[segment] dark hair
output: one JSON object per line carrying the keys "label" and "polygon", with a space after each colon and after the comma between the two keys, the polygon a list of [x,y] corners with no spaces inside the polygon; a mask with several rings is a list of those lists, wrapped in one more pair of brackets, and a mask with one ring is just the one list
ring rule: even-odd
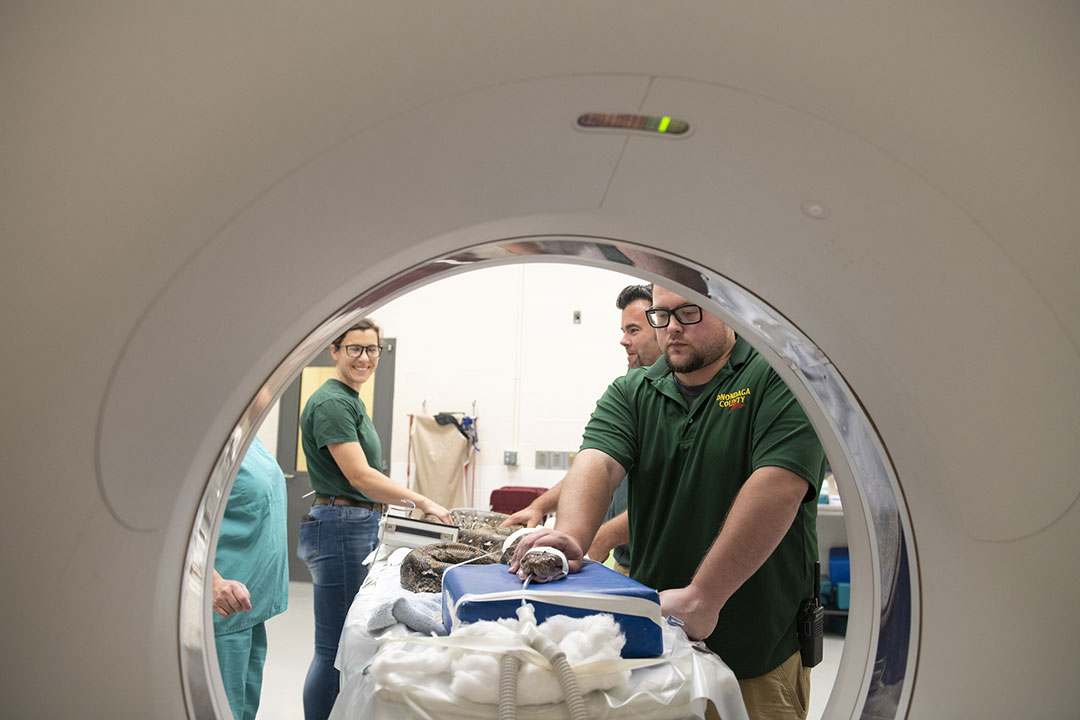
{"label": "dark hair", "polygon": [[616,302],[617,309],[623,310],[630,304],[638,300],[645,300],[650,306],[652,303],[652,291],[653,287],[651,283],[648,285],[630,285],[624,288],[620,293]]}
{"label": "dark hair", "polygon": [[340,349],[341,344],[348,333],[357,330],[374,330],[377,335],[378,341],[381,342],[382,336],[380,327],[369,317],[365,317],[358,321],[336,338],[331,345]]}

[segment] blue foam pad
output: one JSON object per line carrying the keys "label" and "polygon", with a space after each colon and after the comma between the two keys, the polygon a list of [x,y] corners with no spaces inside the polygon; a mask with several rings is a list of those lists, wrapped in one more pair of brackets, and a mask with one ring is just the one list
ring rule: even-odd
{"label": "blue foam pad", "polygon": [[517,617],[516,611],[523,597],[535,607],[537,624],[556,614],[579,618],[602,613],[611,613],[627,638],[621,653],[623,658],[655,657],[664,653],[658,592],[595,562],[587,562],[580,572],[550,583],[532,583],[523,592],[521,579],[510,573],[506,564],[464,565],[448,568],[443,577],[443,622],[448,631],[459,625],[478,621]]}

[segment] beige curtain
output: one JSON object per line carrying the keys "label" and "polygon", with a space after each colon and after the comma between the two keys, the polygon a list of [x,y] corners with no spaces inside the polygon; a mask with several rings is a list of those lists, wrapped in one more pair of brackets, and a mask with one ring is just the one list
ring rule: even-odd
{"label": "beige curtain", "polygon": [[[472,449],[469,441],[454,424],[439,425],[433,416],[416,414],[412,426],[410,444],[412,450],[414,466],[412,488],[448,509],[465,506],[465,475],[466,465],[472,457]],[[463,417],[455,415],[459,423]]]}

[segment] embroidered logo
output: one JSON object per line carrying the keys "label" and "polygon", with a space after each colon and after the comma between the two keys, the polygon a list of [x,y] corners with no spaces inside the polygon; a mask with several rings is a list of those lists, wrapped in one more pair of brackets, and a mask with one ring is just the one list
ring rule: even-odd
{"label": "embroidered logo", "polygon": [[719,407],[727,408],[728,412],[732,412],[744,406],[746,399],[750,396],[751,392],[749,388],[745,388],[735,392],[718,394],[716,399]]}

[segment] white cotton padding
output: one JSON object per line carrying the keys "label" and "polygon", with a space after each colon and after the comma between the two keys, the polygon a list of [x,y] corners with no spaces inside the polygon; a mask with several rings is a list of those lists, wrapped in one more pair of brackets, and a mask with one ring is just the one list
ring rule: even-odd
{"label": "white cotton padding", "polygon": [[[626,639],[611,614],[599,614],[585,618],[572,618],[565,616],[553,616],[537,628],[539,632],[560,647],[572,667],[597,661],[618,659]],[[480,704],[498,704],[500,656],[457,649],[438,650],[455,657],[450,663],[452,675],[451,690],[463,698]],[[519,671],[518,690],[518,705],[532,705],[563,701],[563,692],[551,670],[524,661]],[[484,621],[464,626],[453,632],[450,637],[473,637],[504,638],[517,633],[523,625],[520,620],[503,619],[494,622]],[[578,677],[583,694],[598,689],[608,689],[628,681],[631,671],[626,670],[599,675]]]}
{"label": "white cotton padding", "polygon": [[384,648],[377,656],[372,665],[372,671],[377,675],[392,673],[414,673],[437,674],[449,671],[452,659],[441,647],[413,646],[392,646]]}
{"label": "white cotton padding", "polygon": [[[610,614],[596,615],[588,620],[581,621],[564,616],[554,616],[546,624],[547,637],[557,644],[568,656],[606,658],[614,649],[614,657],[619,657],[621,650],[625,643],[625,637],[621,632],[619,627]],[[587,629],[582,629],[582,623],[586,623]]]}
{"label": "white cotton padding", "polygon": [[501,658],[497,656],[478,653],[472,653],[453,660],[452,667],[453,676],[451,683],[451,691],[465,699],[484,704],[498,704],[498,682]]}

